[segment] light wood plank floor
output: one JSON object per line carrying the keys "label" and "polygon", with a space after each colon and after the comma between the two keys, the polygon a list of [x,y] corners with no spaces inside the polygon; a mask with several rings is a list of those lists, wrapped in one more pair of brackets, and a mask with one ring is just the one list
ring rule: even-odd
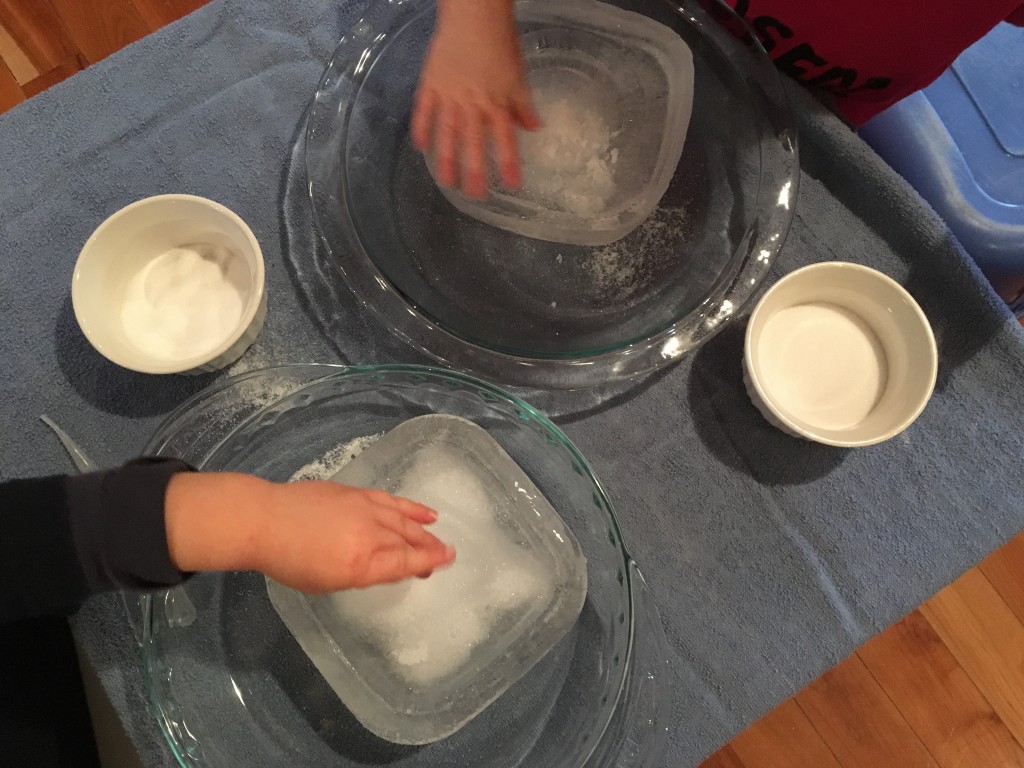
{"label": "light wood plank floor", "polygon": [[[723,747],[704,764],[710,768],[1024,768],[1024,539],[1022,535],[890,629]],[[206,0],[0,0],[0,113],[38,93],[143,36],[203,5]]]}

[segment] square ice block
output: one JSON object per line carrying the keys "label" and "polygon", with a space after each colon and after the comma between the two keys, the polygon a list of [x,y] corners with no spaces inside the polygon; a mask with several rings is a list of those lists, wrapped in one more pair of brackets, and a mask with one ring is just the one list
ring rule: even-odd
{"label": "square ice block", "polygon": [[268,579],[268,592],[275,610],[336,694],[367,729],[383,738],[402,744],[423,744],[446,737],[465,725],[539,661],[573,626],[586,598],[586,563],[575,537],[526,474],[485,430],[462,418],[431,414],[406,421],[379,439],[340,471],[333,480],[354,486],[382,488],[429,505],[440,514],[432,532],[457,549],[457,563],[427,579],[310,597]]}
{"label": "square ice block", "polygon": [[524,182],[521,190],[505,190],[492,174],[491,192],[486,200],[471,200],[454,189],[440,188],[449,201],[464,213],[511,232],[540,239],[583,245],[605,245],[626,236],[650,215],[667,189],[682,154],[693,105],[694,67],[692,53],[684,41],[669,28],[645,16],[591,0],[520,0],[516,8],[529,82],[544,127],[535,133],[519,132]]}

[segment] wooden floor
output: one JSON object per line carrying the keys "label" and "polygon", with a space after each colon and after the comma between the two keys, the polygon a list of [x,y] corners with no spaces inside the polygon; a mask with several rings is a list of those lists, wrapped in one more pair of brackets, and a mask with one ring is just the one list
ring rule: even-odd
{"label": "wooden floor", "polygon": [[[706,768],[911,768],[922,766],[949,768],[1024,768],[1024,537],[1020,537],[996,554],[722,748],[705,763]],[[0,113],[203,4],[206,0],[0,0]]]}
{"label": "wooden floor", "polygon": [[206,0],[0,0],[0,93],[0,112],[4,111],[159,28],[204,5]]}

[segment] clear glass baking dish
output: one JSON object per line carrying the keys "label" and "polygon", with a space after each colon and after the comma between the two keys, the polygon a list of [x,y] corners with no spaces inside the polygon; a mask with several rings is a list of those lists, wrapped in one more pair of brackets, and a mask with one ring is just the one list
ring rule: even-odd
{"label": "clear glass baking dish", "polygon": [[464,375],[416,366],[359,367],[285,366],[233,377],[198,395],[172,414],[150,442],[147,453],[178,456],[205,470],[248,471],[281,481],[355,438],[382,432],[390,426],[424,413],[446,413],[470,419],[487,430],[529,475],[574,533],[587,559],[588,595],[581,616],[567,636],[520,681],[454,736],[419,748],[388,743],[364,730],[344,707],[281,622],[269,602],[264,577],[251,573],[203,574],[172,590],[139,599],[132,619],[139,632],[145,675],[154,714],[180,764],[189,768],[264,765],[343,766],[391,765],[437,767],[450,765],[621,768],[656,765],[664,747],[670,706],[670,689],[663,630],[642,576],[623,544],[611,504],[586,461],[560,431],[535,409],[506,392]]}
{"label": "clear glass baking dish", "polygon": [[797,190],[798,169],[795,125],[779,74],[744,23],[720,1],[711,0],[742,34],[733,36],[695,1],[677,4],[652,0],[616,0],[613,5],[654,18],[680,37],[692,51],[695,71],[693,112],[681,158],[655,212],[624,239],[606,246],[569,246],[505,232],[457,211],[435,186],[424,160],[407,139],[412,102],[435,15],[434,0],[376,1],[336,48],[311,104],[305,139],[305,161],[314,220],[326,248],[292,256],[315,262],[308,273],[329,284],[343,283],[397,336],[440,361],[500,383],[556,389],[574,389],[637,376],[676,361],[742,313],[760,287],[789,232]]}

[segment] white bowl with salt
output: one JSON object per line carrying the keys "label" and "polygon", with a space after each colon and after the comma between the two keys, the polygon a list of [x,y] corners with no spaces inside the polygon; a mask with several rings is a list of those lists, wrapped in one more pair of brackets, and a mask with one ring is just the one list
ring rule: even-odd
{"label": "white bowl with salt", "polygon": [[88,239],[77,261],[72,282],[72,301],[76,319],[88,341],[106,358],[130,370],[153,374],[194,373],[218,370],[237,360],[261,332],[266,312],[264,264],[261,247],[250,229],[240,217],[219,203],[192,195],[163,195],[140,200],[111,215]]}
{"label": "white bowl with salt", "polygon": [[936,383],[938,359],[935,339],[927,318],[912,296],[893,279],[873,269],[852,263],[828,262],[810,265],[785,276],[766,293],[751,316],[746,333],[744,357],[745,381],[750,398],[771,424],[792,435],[836,447],[862,447],[884,442],[906,430],[924,410]]}

